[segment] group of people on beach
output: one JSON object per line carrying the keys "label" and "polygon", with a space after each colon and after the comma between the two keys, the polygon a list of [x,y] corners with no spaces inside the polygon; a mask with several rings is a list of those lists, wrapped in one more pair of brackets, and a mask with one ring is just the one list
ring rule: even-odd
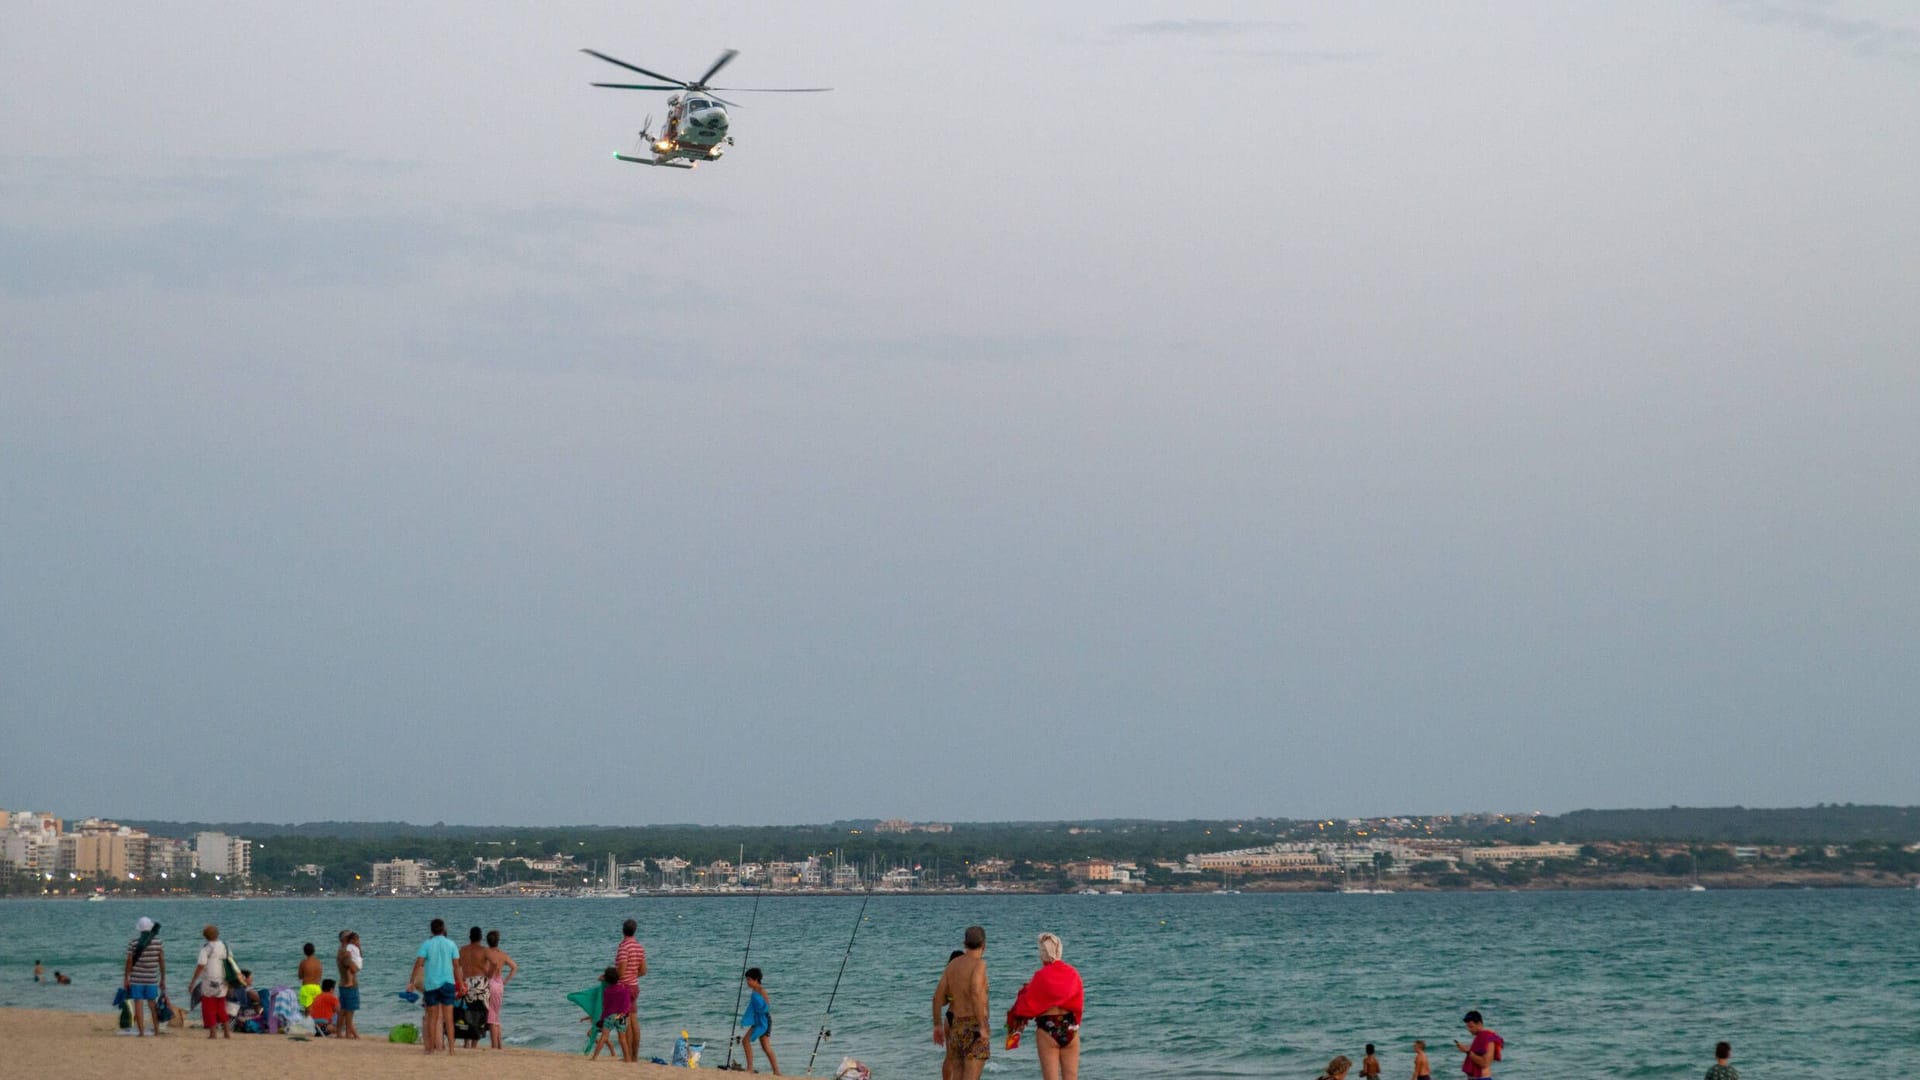
{"label": "group of people on beach", "polygon": [[[216,925],[205,925],[189,984],[189,1008],[198,1007],[207,1038],[230,1038],[233,1030],[265,1030],[258,1021],[275,1005],[254,988],[252,970],[241,968]],[[327,978],[313,943],[304,943],[296,974],[297,990],[289,989],[289,1012],[295,1007],[311,1023],[316,1035],[359,1039],[354,1017],[360,1006],[360,971],[364,964],[358,933],[343,929],[335,959],[339,978]],[[166,955],[158,924],[144,916],[136,922],[136,936],[126,944],[121,996],[130,1009],[132,1034],[158,1036],[160,1023],[174,1012],[167,991]]]}
{"label": "group of people on beach", "polygon": [[[417,951],[406,991],[424,1005],[422,1040],[427,1053],[443,1048],[452,1054],[458,1027],[466,1049],[475,1049],[484,1034],[493,1050],[502,1048],[501,1013],[506,986],[518,971],[518,964],[500,947],[501,935],[497,929],[485,932],[478,926],[469,928],[467,945],[458,947],[448,938],[445,921],[436,917],[430,924],[430,935]],[[456,1007],[462,1014],[456,1025]]]}
{"label": "group of people on beach", "polygon": [[[416,955],[403,997],[422,1003],[424,1051],[454,1053],[456,1040],[475,1050],[484,1034],[494,1049],[502,1047],[501,1011],[506,987],[520,968],[500,946],[500,931],[470,927],[466,946],[454,945],[444,920],[435,917]],[[1063,939],[1051,932],[1038,934],[1039,968],[1019,990],[1004,1015],[1005,1049],[1017,1048],[1029,1023],[1039,1031],[1035,1044],[1043,1080],[1077,1080],[1085,991],[1079,972],[1064,961]],[[951,953],[932,996],[932,1042],[943,1049],[942,1080],[978,1080],[992,1054],[985,929],[976,925],[965,929],[961,948]],[[360,1009],[360,977],[365,961],[357,931],[341,930],[334,960],[337,978],[326,977],[314,944],[304,943],[296,975],[298,990],[282,989],[319,1035],[359,1038],[354,1016]],[[252,971],[240,967],[216,926],[207,925],[189,982],[190,1004],[198,1004],[207,1038],[229,1038],[235,1023],[247,1024],[274,1005],[253,988]],[[639,979],[647,974],[646,950],[637,938],[637,921],[628,918],[596,997],[597,1014],[588,1016],[599,1036],[592,1055],[604,1049],[631,1063],[640,1060]],[[133,1035],[155,1035],[168,1012],[166,955],[158,923],[142,916],[125,950],[122,996],[131,1009]],[[753,966],[742,974],[749,998],[739,1021],[746,1071],[755,1072],[753,1048],[757,1042],[775,1076],[781,1073],[771,1045],[772,1012],[762,970]],[[1461,1071],[1471,1080],[1490,1079],[1506,1045],[1476,1009],[1462,1017],[1471,1041],[1453,1043],[1464,1056]],[[1728,1043],[1720,1042],[1706,1080],[1738,1080]],[[1425,1040],[1415,1040],[1410,1080],[1432,1080]],[[1367,1044],[1359,1068],[1360,1080],[1379,1080],[1383,1069],[1374,1045]],[[1319,1080],[1347,1080],[1354,1062],[1343,1054],[1331,1059]],[[33,980],[44,981],[45,965],[35,961]],[[55,971],[58,983],[72,981]]]}

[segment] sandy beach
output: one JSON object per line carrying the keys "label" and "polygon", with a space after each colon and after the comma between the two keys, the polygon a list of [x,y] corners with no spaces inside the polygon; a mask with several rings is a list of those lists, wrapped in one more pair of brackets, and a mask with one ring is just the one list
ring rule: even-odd
{"label": "sandy beach", "polygon": [[309,1080],[314,1076],[349,1075],[368,1080],[411,1080],[430,1077],[518,1077],[552,1080],[580,1077],[632,1077],[654,1080],[688,1076],[688,1071],[645,1063],[631,1065],[545,1051],[510,1049],[426,1055],[420,1047],[388,1043],[383,1038],[296,1040],[281,1036],[253,1035],[210,1041],[200,1028],[180,1029],[155,1037],[118,1036],[116,1015],[0,1008],[0,1071],[9,1077],[70,1078],[77,1080],[119,1080],[124,1077],[202,1077],[210,1075],[246,1076],[255,1080]]}

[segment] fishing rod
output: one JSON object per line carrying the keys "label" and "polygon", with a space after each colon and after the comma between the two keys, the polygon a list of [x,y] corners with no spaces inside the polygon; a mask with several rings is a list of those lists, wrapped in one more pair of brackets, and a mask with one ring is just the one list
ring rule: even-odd
{"label": "fishing rod", "polygon": [[817,1035],[805,1075],[811,1077],[820,1043],[830,1037],[831,1033],[829,1026],[833,1004],[859,929],[864,917],[864,912],[871,895],[871,888],[869,887],[860,907],[843,959],[842,965],[831,992],[822,1024]]}
{"label": "fishing rod", "polygon": [[730,1034],[727,1059],[725,1067],[730,1070],[732,1065],[734,1038],[733,1032],[737,1031],[740,1013],[740,1007],[745,985],[745,977],[755,925],[757,921],[757,908],[760,901],[760,893],[756,891],[749,928],[736,995],[736,1003],[734,1007],[730,1024]]}

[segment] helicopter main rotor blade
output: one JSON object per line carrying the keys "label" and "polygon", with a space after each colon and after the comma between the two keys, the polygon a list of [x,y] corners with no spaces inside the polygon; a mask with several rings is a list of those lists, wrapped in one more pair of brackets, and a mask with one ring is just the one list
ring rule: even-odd
{"label": "helicopter main rotor blade", "polygon": [[738,55],[738,51],[733,49],[726,49],[708,70],[700,78],[689,85],[704,87],[709,80],[734,58]]}
{"label": "helicopter main rotor blade", "polygon": [[671,91],[683,89],[678,85],[616,84],[612,83],[590,83],[595,87],[655,91]]}
{"label": "helicopter main rotor blade", "polygon": [[712,90],[721,90],[727,92],[829,92],[835,88],[708,88]]}
{"label": "helicopter main rotor blade", "polygon": [[610,63],[650,77],[675,84],[675,88],[683,88],[690,85],[677,79],[626,62],[591,49],[582,48],[581,52]]}

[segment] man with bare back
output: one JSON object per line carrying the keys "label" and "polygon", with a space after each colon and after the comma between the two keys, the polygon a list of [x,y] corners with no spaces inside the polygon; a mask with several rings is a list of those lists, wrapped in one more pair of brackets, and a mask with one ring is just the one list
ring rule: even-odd
{"label": "man with bare back", "polygon": [[[972,925],[965,932],[963,954],[949,961],[932,998],[933,1043],[944,1046],[946,1053],[942,1071],[944,1080],[978,1080],[990,1055],[987,967],[984,956],[986,940],[984,928]],[[943,1009],[951,1008],[951,1020],[943,1018]]]}
{"label": "man with bare back", "polygon": [[487,1011],[491,980],[497,966],[490,948],[482,942],[483,933],[481,927],[470,927],[468,944],[460,948],[457,959],[460,982],[460,1003],[465,1014],[466,1048],[475,1049],[481,1036],[487,1028]]}

